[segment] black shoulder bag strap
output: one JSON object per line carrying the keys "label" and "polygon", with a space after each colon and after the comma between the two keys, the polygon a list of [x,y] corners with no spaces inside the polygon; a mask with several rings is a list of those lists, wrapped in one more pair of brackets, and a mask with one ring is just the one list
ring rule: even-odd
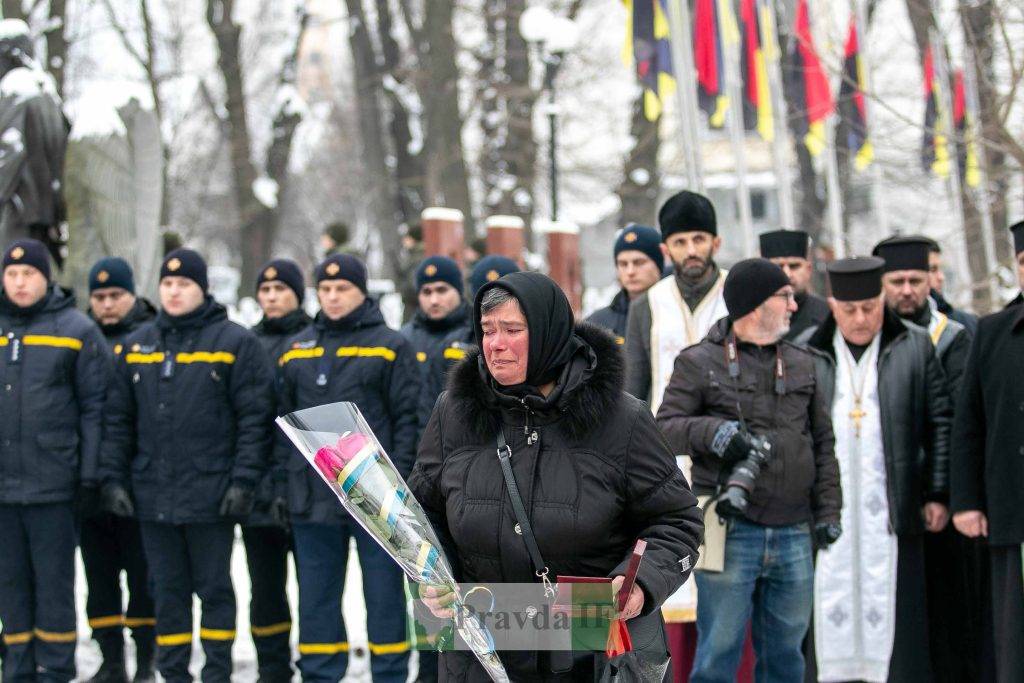
{"label": "black shoulder bag strap", "polygon": [[536,576],[542,580],[546,597],[555,597],[554,588],[548,578],[549,571],[543,560],[515,479],[510,462],[512,451],[505,438],[503,430],[499,428],[497,439],[497,452],[509,496],[512,502],[513,512],[530,556]]}

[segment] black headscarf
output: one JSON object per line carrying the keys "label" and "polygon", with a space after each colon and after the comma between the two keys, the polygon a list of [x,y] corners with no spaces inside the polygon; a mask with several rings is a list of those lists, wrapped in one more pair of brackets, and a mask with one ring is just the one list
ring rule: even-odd
{"label": "black headscarf", "polygon": [[474,327],[478,346],[483,349],[483,333],[481,323],[481,301],[486,292],[496,287],[507,290],[517,299],[526,319],[529,333],[528,361],[525,385],[538,388],[557,379],[575,354],[586,347],[585,342],[574,334],[575,318],[567,297],[555,282],[543,274],[532,272],[516,272],[484,285],[477,291],[474,303]]}

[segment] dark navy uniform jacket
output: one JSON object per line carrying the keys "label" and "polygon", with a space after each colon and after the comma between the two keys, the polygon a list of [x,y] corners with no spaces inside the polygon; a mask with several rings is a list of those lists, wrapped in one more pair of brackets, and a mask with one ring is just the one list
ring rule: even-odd
{"label": "dark navy uniform jacket", "polygon": [[[291,339],[289,347],[278,360],[281,371],[278,411],[283,414],[310,407],[342,401],[354,402],[401,475],[407,478],[414,462],[417,437],[417,402],[420,392],[420,374],[412,347],[400,332],[387,327],[375,301],[368,299],[360,307],[341,319],[332,322],[320,312],[312,325]],[[277,462],[287,471],[289,509],[292,521],[322,523],[345,523],[349,518],[334,494],[281,433],[277,438]]]}
{"label": "dark navy uniform jacket", "polygon": [[421,373],[422,391],[418,401],[418,423],[421,431],[425,427],[436,400],[443,389],[448,370],[465,355],[464,345],[466,339],[472,339],[473,333],[469,315],[469,305],[463,302],[445,318],[431,321],[420,309],[401,331],[413,346]]}
{"label": "dark navy uniform jacket", "polygon": [[155,321],[128,335],[117,358],[106,408],[102,476],[104,482],[117,482],[132,490],[139,520],[179,524],[218,521],[220,503],[231,482],[255,488],[270,464],[273,411],[273,376],[270,362],[254,334],[227,319],[225,308],[209,298],[195,312],[175,318],[161,312]]}
{"label": "dark navy uniform jacket", "polygon": [[0,293],[0,474],[0,504],[39,504],[73,501],[79,483],[93,485],[97,484],[103,408],[110,363],[109,353],[98,327],[76,308],[73,293],[52,285],[44,298],[32,307],[21,309]]}

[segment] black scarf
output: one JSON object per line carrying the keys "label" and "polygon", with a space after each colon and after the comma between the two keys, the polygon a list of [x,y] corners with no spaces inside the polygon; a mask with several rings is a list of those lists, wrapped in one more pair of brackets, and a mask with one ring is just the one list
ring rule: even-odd
{"label": "black scarf", "polygon": [[277,318],[268,318],[264,316],[255,329],[264,334],[271,335],[280,335],[291,334],[299,331],[308,325],[312,320],[301,307]]}
{"label": "black scarf", "polygon": [[[526,319],[529,335],[527,375],[521,391],[528,393],[559,378],[565,367],[576,354],[585,350],[587,346],[583,340],[574,334],[575,321],[573,312],[566,296],[554,281],[540,273],[528,272],[518,272],[509,274],[480,288],[477,293],[474,304],[474,327],[478,344],[482,349],[483,335],[481,323],[481,303],[484,293],[495,287],[500,287],[508,291],[517,299]],[[482,352],[480,358],[481,370],[489,376]],[[519,388],[503,387],[505,393],[519,393]]]}
{"label": "black scarf", "polygon": [[719,266],[712,260],[706,272],[696,280],[692,280],[686,277],[677,269],[675,276],[676,282],[684,301],[692,312],[701,302],[712,288],[719,277]]}

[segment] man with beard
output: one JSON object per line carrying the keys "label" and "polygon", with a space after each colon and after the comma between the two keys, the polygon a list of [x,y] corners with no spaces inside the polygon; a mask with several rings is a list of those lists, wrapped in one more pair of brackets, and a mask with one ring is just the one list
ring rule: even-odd
{"label": "man with beard", "polygon": [[[89,625],[100,649],[102,664],[89,683],[112,683],[127,681],[123,628],[130,628],[136,647],[136,664],[135,683],[154,680],[155,624],[153,600],[150,593],[148,572],[138,521],[130,517],[120,517],[87,504],[80,527],[80,546],[88,588],[86,607]],[[88,273],[90,316],[98,325],[115,357],[122,352],[124,339],[141,325],[153,319],[157,311],[147,299],[136,296],[133,272],[126,260],[116,257],[107,257],[96,262]],[[128,608],[124,610],[120,576],[124,569],[129,593]]]}
{"label": "man with beard", "polygon": [[688,191],[681,191],[667,200],[659,212],[659,223],[663,242],[675,267],[675,276],[658,282],[631,302],[626,335],[627,391],[641,400],[646,400],[656,415],[679,351],[700,341],[715,322],[728,314],[722,292],[727,273],[719,268],[714,259],[721,245],[714,207],[705,196]]}
{"label": "man with beard", "polygon": [[[275,470],[266,473],[257,488],[253,512],[242,526],[242,535],[251,582],[250,627],[257,656],[260,683],[286,683],[292,679],[290,636],[292,622],[287,593],[287,560],[290,544],[287,509],[287,483],[281,471]],[[298,265],[289,259],[273,259],[263,266],[257,279],[256,299],[264,315],[253,331],[277,371],[276,359],[285,352],[288,340],[311,324],[312,320],[302,308],[305,291],[303,275]]]}
{"label": "man with beard", "polygon": [[[400,474],[407,479],[413,465],[418,428],[416,411],[420,388],[420,374],[411,345],[400,333],[387,327],[377,302],[366,295],[367,271],[362,261],[350,255],[331,255],[316,268],[317,294],[321,308],[312,325],[293,337],[278,362],[281,368],[278,411],[283,415],[298,410],[341,401],[354,402]],[[304,681],[340,682],[347,670],[349,646],[340,605],[345,584],[350,541],[354,538],[362,571],[372,678],[375,682],[404,683],[407,677],[410,646],[406,629],[406,605],[402,571],[376,541],[339,505],[337,497],[279,431],[276,456],[278,466],[287,470],[289,514],[291,519],[299,589],[299,667]]]}
{"label": "man with beard", "polygon": [[[1024,479],[1024,383],[1021,370],[1024,365],[1024,307],[1018,304],[981,319],[968,359],[958,403],[953,437],[951,506],[955,528],[969,538],[987,538],[990,556],[996,676],[999,683],[1020,683],[1024,670],[1024,578],[1022,574],[1021,552],[1024,541],[1024,507],[1020,505],[1021,483]],[[1012,226],[1019,284],[1024,288],[1024,221]]]}
{"label": "man with beard", "polygon": [[[963,537],[948,523],[941,531],[925,535],[929,629],[933,667],[937,681],[971,681],[980,679],[984,636],[984,604],[988,600],[985,549],[978,543]],[[881,241],[872,252],[886,261],[882,279],[887,308],[906,322],[929,334],[946,376],[951,395],[958,395],[971,341],[971,333],[962,325],[936,309],[929,298],[929,240],[919,237],[894,237]]]}
{"label": "man with beard", "polygon": [[608,307],[597,310],[589,316],[588,321],[604,327],[614,334],[618,343],[624,344],[630,302],[645,292],[662,278],[665,258],[660,233],[652,227],[633,224],[621,231],[614,244],[614,255],[617,279],[621,288]]}
{"label": "man with beard", "polygon": [[414,273],[418,300],[418,307],[412,319],[401,328],[401,333],[410,343],[416,355],[423,385],[443,386],[443,378],[428,377],[432,372],[443,371],[443,364],[435,363],[438,356],[442,356],[453,341],[459,341],[470,335],[469,318],[469,308],[463,297],[463,277],[458,265],[453,259],[442,256],[431,256],[421,262]]}
{"label": "man with beard", "polygon": [[757,658],[757,681],[801,681],[805,670],[801,649],[811,615],[813,575],[812,532],[820,547],[840,537],[839,515],[842,502],[828,402],[815,373],[817,353],[783,340],[796,307],[793,288],[783,270],[764,259],[747,259],[732,267],[723,289],[730,316],[717,322],[702,342],[681,351],[656,419],[674,453],[692,453],[694,492],[717,501],[706,505],[708,526],[719,515],[729,520],[724,542],[724,560],[720,568],[698,568],[697,645],[691,682],[706,683],[735,680],[749,621]]}
{"label": "man with beard", "polygon": [[928,262],[928,275],[930,295],[936,305],[937,310],[965,327],[972,337],[976,333],[978,324],[978,317],[970,313],[953,307],[944,297],[945,274],[943,268],[943,256],[940,244],[931,238],[920,237],[926,241],[929,249]]}
{"label": "man with beard", "polygon": [[794,230],[778,230],[760,234],[760,249],[762,258],[766,258],[783,269],[795,291],[797,311],[792,317],[789,331],[784,339],[804,343],[828,315],[829,309],[825,300],[811,293],[809,287],[813,271],[813,266],[810,255],[810,237],[806,232]]}
{"label": "man with beard", "polygon": [[876,683],[931,680],[926,605],[924,531],[939,531],[947,522],[949,432],[951,412],[944,374],[927,334],[906,325],[885,307],[881,282],[884,260],[874,257],[858,257],[832,262],[828,268],[832,296],[828,300],[831,313],[807,344],[824,353],[818,356],[818,376],[829,398],[843,493],[842,526],[846,532],[827,549],[819,548],[815,573],[813,647],[816,680]]}

